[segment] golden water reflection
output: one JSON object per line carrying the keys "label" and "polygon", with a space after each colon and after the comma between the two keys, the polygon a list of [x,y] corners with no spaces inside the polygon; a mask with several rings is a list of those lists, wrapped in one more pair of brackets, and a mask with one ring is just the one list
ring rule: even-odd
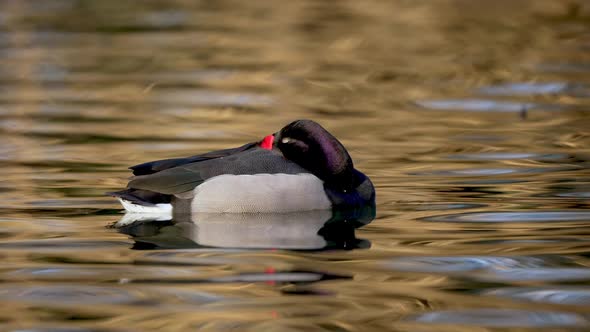
{"label": "golden water reflection", "polygon": [[[590,55],[590,7],[585,1],[403,1],[197,2],[180,0],[136,2],[49,0],[0,2],[0,210],[0,256],[4,262],[0,271],[0,330],[161,331],[275,330],[418,331],[585,329],[589,324],[590,239],[588,234],[590,185]],[[224,220],[203,219],[199,234],[197,224],[151,224],[120,231],[108,227],[122,218],[119,204],[102,193],[126,186],[129,166],[149,160],[181,156],[235,146],[261,138],[297,118],[312,118],[328,128],[348,147],[357,167],[369,175],[377,188],[377,217],[370,224],[321,232],[325,216],[304,218],[304,222],[267,229],[253,227],[226,229]]]}

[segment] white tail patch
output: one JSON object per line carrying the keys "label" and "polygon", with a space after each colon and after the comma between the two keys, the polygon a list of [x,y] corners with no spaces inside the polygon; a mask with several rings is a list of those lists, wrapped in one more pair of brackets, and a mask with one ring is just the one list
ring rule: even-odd
{"label": "white tail patch", "polygon": [[157,204],[154,206],[144,206],[139,204],[135,204],[129,201],[117,197],[127,212],[125,214],[113,227],[121,227],[138,222],[149,221],[168,220],[172,219],[172,204]]}
{"label": "white tail patch", "polygon": [[154,205],[150,206],[146,206],[138,204],[133,203],[130,201],[117,197],[126,211],[132,213],[160,214],[167,214],[172,215],[172,205],[168,203],[161,203]]}
{"label": "white tail patch", "polygon": [[126,212],[124,216],[117,222],[112,227],[118,228],[137,223],[147,222],[151,222],[165,220],[172,220],[172,214],[160,214],[140,213]]}

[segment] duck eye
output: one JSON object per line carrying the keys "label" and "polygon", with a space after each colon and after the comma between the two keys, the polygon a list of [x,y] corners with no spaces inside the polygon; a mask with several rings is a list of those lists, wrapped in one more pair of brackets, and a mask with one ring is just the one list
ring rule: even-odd
{"label": "duck eye", "polygon": [[290,142],[291,140],[291,138],[287,137],[285,137],[281,139],[281,142],[285,144]]}

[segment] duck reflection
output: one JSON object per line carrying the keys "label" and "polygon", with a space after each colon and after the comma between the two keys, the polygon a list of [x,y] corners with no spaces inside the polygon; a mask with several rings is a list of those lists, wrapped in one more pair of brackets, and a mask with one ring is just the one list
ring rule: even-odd
{"label": "duck reflection", "polygon": [[121,232],[132,236],[135,242],[134,249],[177,248],[216,247],[223,248],[308,250],[369,248],[371,243],[367,240],[357,239],[354,230],[371,222],[375,216],[375,206],[367,206],[359,209],[349,210],[324,210],[287,213],[246,213],[242,214],[232,213],[223,214],[211,213],[198,213],[170,218],[158,216],[126,214],[115,226]]}

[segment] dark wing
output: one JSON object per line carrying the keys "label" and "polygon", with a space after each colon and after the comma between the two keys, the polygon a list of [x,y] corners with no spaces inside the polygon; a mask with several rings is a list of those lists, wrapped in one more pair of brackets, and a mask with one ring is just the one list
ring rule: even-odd
{"label": "dark wing", "polygon": [[131,170],[133,170],[133,174],[137,176],[142,175],[146,175],[156,173],[168,169],[184,165],[222,157],[226,157],[255,147],[259,143],[253,142],[254,143],[249,143],[239,147],[214,151],[203,154],[193,156],[184,158],[177,158],[154,161],[144,163],[130,167]]}
{"label": "dark wing", "polygon": [[240,175],[241,174],[268,174],[285,173],[290,174],[309,173],[300,166],[286,159],[279,153],[259,148],[254,148],[230,154],[226,157],[203,160],[191,163],[186,163],[176,167],[165,169],[156,173],[134,177],[128,184],[128,188],[147,190],[152,192],[170,195],[180,194],[191,190],[202,183],[206,180],[217,175],[228,174]]}
{"label": "dark wing", "polygon": [[140,189],[163,194],[170,195],[186,192],[192,190],[207,179],[197,170],[193,170],[185,168],[186,165],[180,166],[171,168],[152,174],[137,176],[130,180],[128,184],[128,188],[136,189]]}

